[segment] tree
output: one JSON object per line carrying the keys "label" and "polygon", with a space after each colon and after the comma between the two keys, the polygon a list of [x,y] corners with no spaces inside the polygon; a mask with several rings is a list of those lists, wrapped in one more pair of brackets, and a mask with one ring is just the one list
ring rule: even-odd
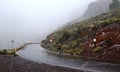
{"label": "tree", "polygon": [[119,0],[112,0],[112,2],[109,6],[109,10],[112,10],[120,7],[120,3]]}

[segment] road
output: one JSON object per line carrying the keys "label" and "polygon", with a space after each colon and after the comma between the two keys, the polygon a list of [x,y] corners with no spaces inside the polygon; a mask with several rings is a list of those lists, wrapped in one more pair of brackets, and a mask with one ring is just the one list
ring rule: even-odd
{"label": "road", "polygon": [[65,57],[54,55],[49,54],[44,48],[40,47],[40,44],[34,44],[26,46],[24,50],[17,51],[19,52],[17,53],[20,57],[30,60],[40,63],[44,63],[56,66],[67,67],[69,68],[82,70],[86,72],[120,72],[120,64],[114,64],[110,63],[98,62],[85,60],[79,59],[79,60],[72,58]]}

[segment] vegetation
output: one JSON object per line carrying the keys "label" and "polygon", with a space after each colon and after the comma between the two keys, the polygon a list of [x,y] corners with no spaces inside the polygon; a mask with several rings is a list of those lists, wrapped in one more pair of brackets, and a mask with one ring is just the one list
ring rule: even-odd
{"label": "vegetation", "polygon": [[9,50],[3,49],[1,49],[0,52],[0,54],[4,54],[11,55],[16,55],[16,53],[14,49]]}
{"label": "vegetation", "polygon": [[[67,25],[59,30],[56,31],[52,33],[48,36],[47,37],[45,41],[44,39],[41,43],[41,46],[49,50],[57,52],[58,51],[60,51],[62,53],[67,53],[72,55],[85,56],[94,56],[98,54],[101,54],[101,56],[103,55],[107,57],[106,54],[107,56],[107,48],[108,50],[108,52],[111,53],[111,51],[109,52],[112,48],[110,50],[109,48],[113,46],[114,47],[115,42],[114,39],[111,38],[116,36],[114,35],[112,35],[116,32],[116,35],[119,36],[118,34],[120,34],[119,30],[120,18],[120,8],[117,9],[111,10],[110,12],[102,14],[98,16],[88,19],[84,21],[78,22],[72,25]],[[94,48],[93,44],[94,46],[93,38],[96,38],[97,40],[96,44],[96,48]],[[60,44],[61,49],[60,50],[56,49],[58,48],[58,44]],[[109,33],[111,32],[108,30],[112,30],[114,33],[112,34],[110,35]],[[49,41],[52,37],[53,41],[51,44]],[[113,31],[111,27],[113,27],[114,30]],[[119,41],[117,41],[117,44],[119,44]],[[117,30],[114,32],[115,28]],[[98,56],[97,56],[95,57],[100,57]],[[103,32],[101,31],[104,30]],[[113,51],[115,51],[114,49]],[[119,40],[119,37],[118,38]]]}
{"label": "vegetation", "polygon": [[113,42],[109,39],[108,39],[104,42],[108,45],[111,45],[112,43]]}
{"label": "vegetation", "polygon": [[6,54],[7,53],[6,49],[2,49],[1,51],[0,49],[0,54]]}
{"label": "vegetation", "polygon": [[120,3],[119,0],[112,0],[112,2],[109,7],[110,10],[112,10],[120,7]]}
{"label": "vegetation", "polygon": [[100,47],[96,47],[98,48],[94,48],[93,51],[94,52],[98,52],[103,49]]}
{"label": "vegetation", "polygon": [[67,45],[62,45],[62,49],[68,49],[70,47]]}

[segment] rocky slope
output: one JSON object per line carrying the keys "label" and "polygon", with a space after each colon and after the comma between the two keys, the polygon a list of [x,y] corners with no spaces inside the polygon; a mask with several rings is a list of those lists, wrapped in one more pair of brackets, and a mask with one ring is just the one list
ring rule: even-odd
{"label": "rocky slope", "polygon": [[109,6],[112,2],[112,0],[97,0],[95,1],[90,4],[89,4],[87,9],[83,15],[72,22],[72,23],[81,21],[82,20],[88,19],[89,18],[94,17],[103,13],[105,13],[109,11]]}
{"label": "rocky slope", "polygon": [[91,39],[86,42],[84,48],[84,53],[83,51],[82,56],[94,57],[96,58],[105,59],[109,59],[120,60],[120,22],[116,22],[118,23],[113,23],[104,27],[100,28],[99,29],[96,33],[94,37],[95,39],[96,37],[96,47],[94,47],[94,41]]}
{"label": "rocky slope", "polygon": [[88,8],[85,13],[84,12],[83,18],[88,18],[96,16],[109,11],[109,4],[113,1],[111,0],[100,0],[96,1],[92,3],[88,6]]}

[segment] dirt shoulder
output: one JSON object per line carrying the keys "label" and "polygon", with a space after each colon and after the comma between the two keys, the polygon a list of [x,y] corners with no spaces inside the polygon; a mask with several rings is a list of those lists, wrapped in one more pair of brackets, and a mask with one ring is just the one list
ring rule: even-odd
{"label": "dirt shoulder", "polygon": [[41,63],[43,64],[39,64],[35,62],[23,59],[24,58],[10,56],[6,55],[0,55],[0,72],[84,72],[82,71],[76,70],[62,67],[54,66]]}

